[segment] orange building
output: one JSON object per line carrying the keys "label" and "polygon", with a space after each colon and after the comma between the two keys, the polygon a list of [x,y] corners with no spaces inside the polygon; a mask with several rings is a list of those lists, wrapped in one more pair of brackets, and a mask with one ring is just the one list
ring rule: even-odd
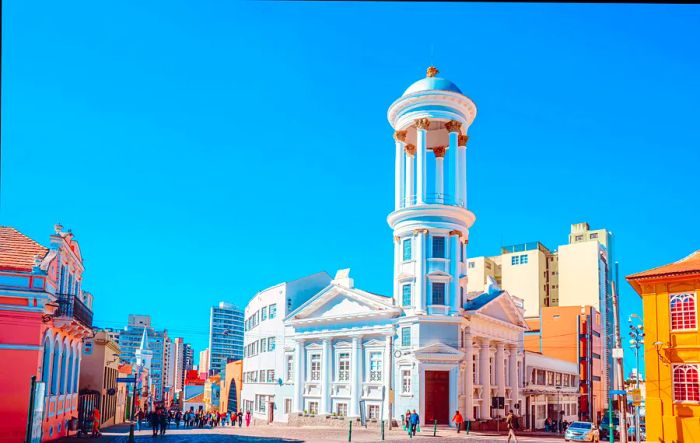
{"label": "orange building", "polygon": [[241,390],[242,388],[242,375],[243,361],[241,360],[231,362],[227,363],[225,372],[226,378],[221,389],[221,406],[220,411],[225,412],[234,412],[239,410]]}
{"label": "orange building", "polygon": [[642,296],[644,325],[646,335],[644,349],[646,377],[646,429],[648,442],[700,442],[700,333],[698,327],[698,292],[700,288],[700,249],[689,256],[677,262],[628,276],[627,280],[637,293]]}
{"label": "orange building", "polygon": [[604,361],[602,360],[604,341],[602,330],[600,313],[592,306],[553,306],[551,307],[542,307],[540,317],[525,318],[530,330],[525,332],[524,347],[526,351],[537,352],[545,356],[575,363],[579,366],[579,395],[578,415],[581,420],[589,420],[600,423],[603,412],[607,407],[607,392],[603,369]]}

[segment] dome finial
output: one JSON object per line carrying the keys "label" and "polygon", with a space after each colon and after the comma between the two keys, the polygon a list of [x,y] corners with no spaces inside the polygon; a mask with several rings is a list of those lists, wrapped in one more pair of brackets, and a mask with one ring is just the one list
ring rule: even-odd
{"label": "dome finial", "polygon": [[435,77],[435,75],[439,73],[439,71],[436,67],[432,66],[431,66],[427,68],[427,77]]}

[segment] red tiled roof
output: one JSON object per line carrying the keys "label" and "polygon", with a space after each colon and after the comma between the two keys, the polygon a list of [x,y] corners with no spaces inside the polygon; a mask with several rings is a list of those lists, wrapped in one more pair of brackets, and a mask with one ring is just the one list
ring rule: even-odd
{"label": "red tiled roof", "polygon": [[4,226],[0,226],[0,269],[18,271],[31,272],[34,265],[34,258],[37,254],[42,260],[48,252],[48,249],[12,227]]}
{"label": "red tiled roof", "polygon": [[654,279],[664,277],[675,277],[688,276],[696,274],[700,274],[700,250],[697,250],[688,256],[676,262],[627,276],[626,278],[635,289],[639,290],[638,280],[643,280]]}

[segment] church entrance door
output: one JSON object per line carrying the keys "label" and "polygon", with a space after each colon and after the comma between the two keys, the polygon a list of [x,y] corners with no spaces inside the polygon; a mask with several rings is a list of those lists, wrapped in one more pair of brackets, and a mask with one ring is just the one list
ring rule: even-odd
{"label": "church entrance door", "polygon": [[426,425],[431,425],[436,419],[438,424],[450,424],[449,397],[449,392],[450,378],[449,371],[425,371],[425,415],[424,417]]}

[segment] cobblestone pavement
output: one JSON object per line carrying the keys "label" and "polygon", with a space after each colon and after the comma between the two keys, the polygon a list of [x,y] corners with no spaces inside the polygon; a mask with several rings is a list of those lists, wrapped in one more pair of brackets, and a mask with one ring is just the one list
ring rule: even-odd
{"label": "cobblestone pavement", "polygon": [[[165,436],[153,437],[150,429],[135,432],[136,443],[231,443],[298,442],[321,443],[348,442],[348,430],[323,427],[306,427],[268,426],[264,425],[239,428],[221,427],[210,429],[169,429]],[[405,441],[414,443],[437,442],[458,442],[479,443],[506,442],[506,435],[458,434],[452,429],[443,428],[438,430],[435,438],[431,429],[420,433],[411,440],[406,433],[400,430],[385,431],[385,441]],[[60,443],[65,443],[81,441],[99,443],[127,443],[129,426],[120,425],[103,430],[103,436],[98,438],[80,438],[70,437],[59,440]],[[353,429],[352,442],[380,442],[381,438],[378,429]],[[560,437],[542,437],[521,435],[518,439],[518,443],[559,443],[564,440]]]}

